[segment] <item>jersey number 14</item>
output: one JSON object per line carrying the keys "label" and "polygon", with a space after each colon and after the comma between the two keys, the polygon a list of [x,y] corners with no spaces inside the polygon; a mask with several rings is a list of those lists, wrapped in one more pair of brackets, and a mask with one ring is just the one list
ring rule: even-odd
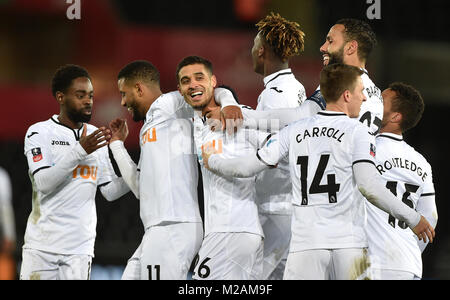
{"label": "jersey number 14", "polygon": [[337,193],[340,189],[340,184],[336,183],[336,174],[327,174],[327,185],[320,185],[321,182],[328,164],[330,156],[329,154],[325,155],[322,155],[320,159],[319,164],[317,168],[311,185],[308,191],[307,183],[308,173],[308,168],[309,156],[299,156],[297,160],[297,164],[302,168],[300,169],[301,173],[300,179],[301,183],[302,198],[301,205],[308,205],[308,194],[320,194],[324,193],[328,194],[329,203],[337,203]]}

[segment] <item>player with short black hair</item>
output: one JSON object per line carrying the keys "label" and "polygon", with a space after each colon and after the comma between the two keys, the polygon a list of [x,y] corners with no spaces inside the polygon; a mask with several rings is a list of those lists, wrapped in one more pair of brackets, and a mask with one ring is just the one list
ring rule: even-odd
{"label": "player with short black hair", "polygon": [[[203,148],[214,147],[223,157],[234,157],[252,152],[260,146],[269,134],[243,128],[238,131],[231,137],[224,132],[216,130],[212,131],[209,127],[207,118],[216,110],[221,109],[216,102],[213,90],[217,83],[217,77],[210,72],[210,61],[200,57],[187,57],[181,61],[178,67],[178,88],[187,103],[195,109],[194,124],[194,139],[203,178],[205,236],[200,249],[194,270],[193,279],[200,280],[256,280],[261,279],[263,264],[263,232],[261,227],[256,203],[255,178],[238,179],[217,175],[204,168],[201,153]],[[248,109],[241,105],[244,117]]]}
{"label": "player with short black hair", "polygon": [[94,91],[90,77],[84,68],[74,65],[65,65],[57,70],[52,80],[52,92],[60,107],[60,113],[43,122],[37,123],[29,127],[25,137],[24,153],[28,160],[29,174],[33,190],[32,211],[28,219],[23,248],[23,257],[20,278],[25,280],[32,279],[89,279],[92,259],[94,255],[94,248],[97,221],[95,199],[97,187],[109,202],[117,199],[129,191],[124,181],[115,174],[107,149],[108,142],[111,137],[109,129],[105,127],[97,128],[89,123],[92,113]]}
{"label": "player with short black hair", "polygon": [[[384,105],[384,114],[381,132],[376,138],[377,152],[376,160],[377,168],[384,181],[386,188],[401,200],[424,216],[435,229],[438,217],[435,199],[435,192],[432,175],[432,168],[425,158],[418,152],[404,141],[403,133],[417,125],[421,118],[424,110],[424,102],[420,92],[411,86],[400,82],[389,84],[389,88],[383,91]],[[369,215],[366,229],[368,238],[372,273],[372,278],[385,280],[418,279],[422,278],[422,261],[421,254],[428,243],[418,241],[411,230],[402,222],[369,203],[367,211]]]}
{"label": "player with short black hair", "polygon": [[69,64],[60,67],[57,69],[52,79],[52,94],[56,99],[56,93],[59,92],[65,93],[72,83],[74,79],[83,77],[91,80],[89,73],[86,69],[77,65]]}
{"label": "player with short black hair", "polygon": [[[162,93],[158,76],[159,72],[151,62],[139,60],[129,63],[118,74],[118,86],[121,96],[121,105],[131,113],[135,122],[144,122],[139,135],[141,151],[138,166],[132,160],[124,146],[128,133],[126,121],[122,119],[115,119],[110,124],[112,135],[110,146],[112,152],[124,179],[134,194],[140,201],[140,215],[145,231],[141,244],[129,260],[121,279],[185,280],[194,257],[200,247],[203,236],[203,231],[197,196],[198,172],[196,156],[193,152],[192,119],[194,111],[184,100],[179,92]],[[223,106],[223,110],[233,112],[235,103],[230,91],[223,89],[216,89],[212,91]]]}

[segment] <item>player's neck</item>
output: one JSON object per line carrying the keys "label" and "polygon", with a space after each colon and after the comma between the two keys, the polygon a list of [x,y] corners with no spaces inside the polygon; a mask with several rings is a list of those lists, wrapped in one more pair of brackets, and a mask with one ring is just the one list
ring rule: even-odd
{"label": "player's neck", "polygon": [[288,69],[289,67],[288,62],[284,63],[280,62],[267,62],[264,66],[264,77],[266,77],[270,75],[285,69]]}
{"label": "player's neck", "polygon": [[143,107],[145,114],[147,113],[153,103],[163,94],[161,90],[159,88],[155,88],[150,90],[150,94],[146,101],[144,103],[144,107]]}
{"label": "player's neck", "polygon": [[326,110],[328,111],[344,113],[347,115],[349,115],[348,110],[342,102],[336,101],[338,102],[331,103],[327,103],[327,105]]}
{"label": "player's neck", "polygon": [[81,122],[75,122],[68,117],[66,113],[62,112],[60,112],[60,114],[58,117],[58,121],[62,124],[72,129],[80,129],[83,125],[83,123]]}
{"label": "player's neck", "polygon": [[347,56],[346,59],[345,64],[352,66],[358,67],[358,68],[362,69],[366,69],[366,62],[361,60],[356,56],[358,55],[354,55],[352,56]]}
{"label": "player's neck", "polygon": [[220,106],[216,103],[214,96],[213,96],[210,101],[206,106],[202,108],[202,116],[204,116],[209,112],[214,110]]}
{"label": "player's neck", "polygon": [[380,133],[390,133],[398,135],[403,135],[403,133],[401,129],[397,126],[391,126],[387,125],[380,129]]}

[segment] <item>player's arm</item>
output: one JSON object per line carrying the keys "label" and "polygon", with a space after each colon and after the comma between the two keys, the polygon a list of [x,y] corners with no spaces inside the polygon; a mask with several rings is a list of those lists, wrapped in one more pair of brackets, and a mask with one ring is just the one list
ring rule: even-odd
{"label": "player's arm", "polygon": [[319,111],[323,110],[318,105],[313,102],[306,100],[301,106],[294,108],[275,109],[271,110],[261,111],[244,110],[244,119],[243,126],[247,128],[259,130],[265,130],[267,129],[272,132],[277,131],[298,120],[316,115]]}
{"label": "player's arm", "polygon": [[0,239],[0,253],[12,253],[15,248],[16,239],[15,222],[14,213],[12,205],[12,194],[11,183],[9,177],[6,172],[0,171],[0,231],[1,229],[0,236],[2,236],[3,240]]}
{"label": "player's arm", "polygon": [[[32,173],[36,187],[42,193],[47,194],[53,191],[61,184],[62,184],[78,165],[80,161],[84,160],[88,155],[100,148],[106,146],[110,136],[109,130],[104,127],[98,129],[91,134],[87,136],[87,126],[84,124],[83,132],[79,142],[73,147],[72,151],[68,152],[58,163],[52,166],[46,166],[36,169]],[[32,165],[34,160],[32,151],[28,151],[27,156],[30,165]],[[46,152],[49,154],[50,150]]]}
{"label": "player's arm", "polygon": [[[433,183],[431,177],[432,179],[431,170],[428,178],[429,178],[424,187],[423,192],[420,197],[417,204],[416,210],[427,219],[430,224],[433,228],[436,228],[438,219],[438,215],[437,208],[435,200],[435,191]],[[428,243],[423,241],[418,241],[419,248],[423,253]]]}
{"label": "player's arm", "polygon": [[287,153],[289,148],[288,140],[287,138],[289,129],[285,128],[278,134],[268,137],[262,149],[258,150],[255,154],[231,159],[225,159],[219,155],[214,155],[215,149],[212,148],[204,149],[202,154],[205,167],[222,176],[244,178],[251,177],[268,168],[275,167],[280,159],[284,157]]}
{"label": "player's arm", "polygon": [[120,171],[122,175],[122,179],[133,193],[135,197],[139,199],[139,173],[137,165],[133,161],[125,148],[124,143],[129,133],[126,121],[122,119],[114,119],[110,124],[110,126],[112,133],[111,141],[109,147],[116,161]]}
{"label": "player's arm", "polygon": [[370,134],[364,126],[358,126],[353,135],[353,172],[356,183],[360,191],[365,198],[375,206],[396,218],[406,223],[421,240],[432,242],[435,235],[434,228],[430,225],[426,219],[417,212],[398,199],[387,189],[381,176],[378,172],[373,157],[368,153],[374,153],[373,145],[375,144],[374,138]]}
{"label": "player's arm", "polygon": [[107,201],[113,201],[118,199],[130,191],[130,189],[128,185],[124,180],[124,179],[120,177],[116,177],[112,179],[112,180],[105,184],[100,186],[100,191]]}
{"label": "player's arm", "polygon": [[100,150],[102,155],[100,163],[100,174],[98,181],[98,186],[104,198],[108,201],[113,201],[118,199],[130,191],[129,187],[123,179],[122,177],[118,177],[115,172],[111,162],[107,148],[105,148]]}

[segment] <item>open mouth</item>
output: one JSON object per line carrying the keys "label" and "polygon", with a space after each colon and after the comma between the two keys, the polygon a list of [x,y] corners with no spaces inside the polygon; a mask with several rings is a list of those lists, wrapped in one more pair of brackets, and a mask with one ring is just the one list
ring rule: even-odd
{"label": "open mouth", "polygon": [[203,94],[203,92],[199,91],[195,92],[194,92],[190,94],[191,98],[194,100],[199,100]]}
{"label": "open mouth", "polygon": [[330,58],[328,54],[324,54],[323,57],[323,64],[326,65],[329,63]]}

